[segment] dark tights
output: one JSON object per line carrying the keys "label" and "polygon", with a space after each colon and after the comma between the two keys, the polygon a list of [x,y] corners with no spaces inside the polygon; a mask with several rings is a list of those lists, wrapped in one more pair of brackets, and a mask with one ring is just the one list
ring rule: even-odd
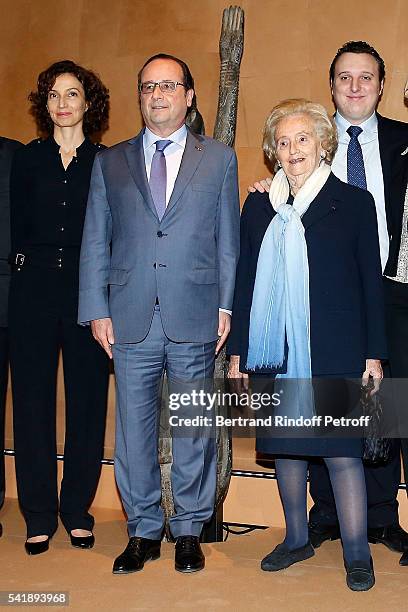
{"label": "dark tights", "polygon": [[[328,469],[331,483],[334,494],[342,541],[344,558],[349,563],[355,560],[370,560],[370,552],[367,539],[367,505],[364,472],[361,458],[339,457],[323,458]],[[286,521],[286,532],[285,543],[290,550],[303,546],[308,542],[307,508],[306,501],[308,460],[304,458],[279,458],[275,460],[278,484]]]}

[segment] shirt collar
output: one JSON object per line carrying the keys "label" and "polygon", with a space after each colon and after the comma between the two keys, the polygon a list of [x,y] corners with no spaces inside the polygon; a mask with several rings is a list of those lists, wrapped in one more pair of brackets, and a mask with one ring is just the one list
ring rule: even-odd
{"label": "shirt collar", "polygon": [[[359,124],[363,131],[359,137],[359,141],[361,144],[371,142],[378,138],[378,121],[375,111],[368,119],[366,119],[363,123]],[[350,137],[347,130],[352,124],[345,119],[337,110],[335,116],[335,120],[338,131],[339,138],[339,142],[348,144]]]}
{"label": "shirt collar", "polygon": [[[187,135],[187,128],[184,123],[180,128],[168,136],[166,139],[171,141],[184,148],[186,143]],[[163,138],[155,134],[147,127],[145,127],[143,138],[143,146],[145,150],[154,145],[157,140],[161,140]]]}

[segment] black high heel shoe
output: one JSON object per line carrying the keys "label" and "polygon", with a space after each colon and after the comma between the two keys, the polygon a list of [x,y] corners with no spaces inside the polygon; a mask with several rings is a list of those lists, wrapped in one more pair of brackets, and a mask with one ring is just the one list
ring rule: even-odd
{"label": "black high heel shoe", "polygon": [[25,544],[25,549],[27,554],[30,555],[36,555],[41,554],[47,551],[48,551],[50,538],[48,537],[46,540],[37,542],[30,542],[26,541]]}
{"label": "black high heel shoe", "polygon": [[70,537],[71,545],[74,547],[84,549],[90,549],[94,546],[95,540],[95,538],[93,534],[92,534],[88,536],[75,536],[70,533]]}

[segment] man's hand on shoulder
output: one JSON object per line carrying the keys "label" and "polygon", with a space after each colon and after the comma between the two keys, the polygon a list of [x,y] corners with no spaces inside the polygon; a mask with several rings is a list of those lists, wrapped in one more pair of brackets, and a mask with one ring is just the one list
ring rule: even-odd
{"label": "man's hand on shoulder", "polygon": [[114,338],[112,322],[111,318],[104,318],[91,321],[91,328],[93,336],[96,340],[106,352],[110,359],[112,359],[112,351],[111,347],[114,343]]}
{"label": "man's hand on shoulder", "polygon": [[220,352],[227,338],[230,331],[231,323],[231,315],[221,310],[219,312],[218,341],[216,347],[216,356]]}
{"label": "man's hand on shoulder", "polygon": [[248,193],[254,193],[257,191],[261,193],[268,192],[269,192],[271,183],[272,183],[272,179],[273,178],[269,177],[259,181],[258,181],[248,187]]}

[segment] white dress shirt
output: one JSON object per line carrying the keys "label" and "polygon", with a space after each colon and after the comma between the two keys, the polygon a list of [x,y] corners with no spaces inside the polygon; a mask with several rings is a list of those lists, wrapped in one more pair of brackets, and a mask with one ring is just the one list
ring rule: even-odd
{"label": "white dress shirt", "polygon": [[[167,176],[166,185],[166,207],[169,202],[180,167],[185,148],[187,137],[187,129],[185,123],[184,125],[164,139],[173,141],[163,151],[166,161]],[[163,137],[155,135],[149,128],[145,127],[143,138],[143,144],[146,173],[148,181],[150,180],[151,167],[153,156],[156,150],[155,143],[159,140],[164,140]],[[220,308],[219,311],[232,315],[230,310]]]}
{"label": "white dress shirt", "polygon": [[[381,260],[383,271],[388,258],[389,250],[389,238],[387,228],[383,175],[381,163],[378,135],[378,122],[375,112],[368,119],[359,125],[363,130],[358,139],[362,149],[366,176],[367,188],[374,198],[376,210],[378,227]],[[351,124],[337,111],[335,115],[335,120],[338,132],[339,145],[331,167],[334,174],[342,181],[347,183],[347,151],[350,137],[347,131]]]}

